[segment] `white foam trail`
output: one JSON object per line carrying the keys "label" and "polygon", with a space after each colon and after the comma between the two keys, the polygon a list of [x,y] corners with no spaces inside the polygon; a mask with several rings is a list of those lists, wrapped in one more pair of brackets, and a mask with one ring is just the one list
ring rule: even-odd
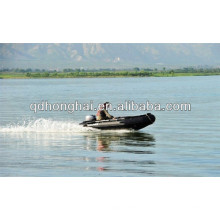
{"label": "white foam trail", "polygon": [[11,133],[33,132],[44,133],[62,133],[66,132],[71,133],[79,133],[98,132],[113,133],[115,132],[120,133],[124,133],[131,132],[131,130],[125,130],[127,129],[119,130],[107,130],[103,131],[91,128],[87,128],[82,126],[75,122],[61,121],[55,121],[51,119],[38,118],[40,119],[30,121],[28,122],[24,121],[24,122],[21,126],[21,124],[10,125],[2,127],[0,127],[0,132]]}
{"label": "white foam trail", "polygon": [[13,125],[9,125],[4,127],[0,127],[0,132],[46,132],[67,132],[76,133],[87,132],[93,130],[95,129],[93,129],[84,127],[75,122],[61,121],[56,121],[49,119],[39,118],[41,119],[34,120],[29,122],[25,122],[21,125],[19,124]]}

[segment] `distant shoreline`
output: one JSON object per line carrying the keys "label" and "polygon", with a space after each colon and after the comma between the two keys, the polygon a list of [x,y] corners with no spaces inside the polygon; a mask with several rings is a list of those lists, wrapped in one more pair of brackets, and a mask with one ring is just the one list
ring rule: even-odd
{"label": "distant shoreline", "polygon": [[185,73],[165,72],[147,73],[149,72],[96,72],[92,73],[94,72],[70,73],[64,73],[60,72],[56,73],[39,73],[35,72],[29,73],[9,73],[4,72],[0,73],[0,79],[39,79],[41,78],[46,79],[50,78],[54,79],[67,78],[125,78],[136,77],[140,78],[147,77],[169,77],[190,76],[203,76],[220,75],[220,72],[204,73],[205,72]]}

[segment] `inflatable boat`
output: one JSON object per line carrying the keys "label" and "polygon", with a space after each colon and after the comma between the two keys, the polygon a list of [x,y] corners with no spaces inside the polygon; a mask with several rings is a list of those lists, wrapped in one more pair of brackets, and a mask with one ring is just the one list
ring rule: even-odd
{"label": "inflatable boat", "polygon": [[128,129],[139,130],[154,123],[156,118],[155,117],[153,114],[149,113],[146,114],[137,116],[133,116],[117,117],[113,119],[103,120],[101,120],[97,121],[95,116],[86,116],[86,120],[79,124],[82,125],[85,127],[89,127],[99,129],[107,130],[124,129]]}

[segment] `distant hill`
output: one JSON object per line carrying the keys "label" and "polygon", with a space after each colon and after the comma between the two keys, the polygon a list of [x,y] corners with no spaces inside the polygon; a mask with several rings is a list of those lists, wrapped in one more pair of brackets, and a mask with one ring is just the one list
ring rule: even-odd
{"label": "distant hill", "polygon": [[0,68],[44,68],[48,69],[77,68],[128,68],[137,66],[140,67],[159,67],[201,65],[220,66],[220,44],[108,44],[110,43],[104,44],[56,44],[50,43],[42,44],[0,44]]}

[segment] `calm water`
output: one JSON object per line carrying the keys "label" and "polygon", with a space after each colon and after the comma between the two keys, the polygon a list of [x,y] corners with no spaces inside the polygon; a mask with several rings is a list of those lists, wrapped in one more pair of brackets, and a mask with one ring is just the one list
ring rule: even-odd
{"label": "calm water", "polygon": [[[163,78],[124,78],[102,79],[56,79],[0,80],[0,176],[136,176],[220,176],[220,85],[220,76],[210,76],[208,77],[185,77]],[[35,113],[29,110],[29,104],[46,100],[51,103],[72,103],[76,100],[83,103],[92,100],[96,103],[108,101],[114,104],[122,103],[126,100],[133,100],[138,103],[149,101],[163,105],[167,103],[191,103],[191,111],[181,112],[155,111],[151,112],[158,118],[154,124],[138,132],[126,131],[114,132],[90,130],[81,127],[77,124],[84,120],[85,115],[96,113],[94,112],[77,111],[71,114],[64,111]],[[143,110],[134,112],[110,112],[115,116],[144,114]]]}

